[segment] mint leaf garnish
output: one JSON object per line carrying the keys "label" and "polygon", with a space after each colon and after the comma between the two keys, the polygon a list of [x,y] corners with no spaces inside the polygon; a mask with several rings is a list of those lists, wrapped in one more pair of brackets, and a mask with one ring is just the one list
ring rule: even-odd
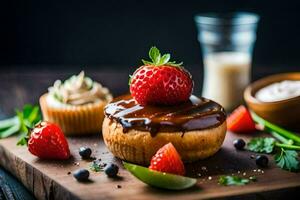
{"label": "mint leaf garnish", "polygon": [[299,165],[298,154],[296,151],[292,150],[286,150],[282,148],[281,148],[280,152],[276,153],[274,157],[274,159],[277,165],[278,166],[283,169],[289,171],[298,171],[300,167]]}
{"label": "mint leaf garnish", "polygon": [[247,144],[247,149],[254,152],[265,153],[272,153],[275,145],[275,139],[273,138],[267,137],[265,138],[254,138],[250,140]]}
{"label": "mint leaf garnish", "polygon": [[234,185],[239,185],[237,186],[244,185],[245,185],[249,183],[250,181],[249,179],[243,178],[236,176],[220,176],[218,183],[225,186]]}
{"label": "mint leaf garnish", "polygon": [[34,106],[28,104],[23,107],[22,111],[16,109],[16,115],[13,117],[9,119],[1,120],[0,123],[0,139],[5,138],[18,133],[22,135],[22,141],[18,142],[19,144],[23,144],[24,142],[23,137],[27,136],[28,134],[28,129],[34,127],[34,125],[41,121],[41,116],[40,111],[38,106]]}
{"label": "mint leaf garnish", "polygon": [[142,62],[146,65],[151,65],[158,66],[167,65],[176,67],[180,67],[183,63],[182,62],[178,63],[177,63],[174,61],[170,61],[171,55],[169,54],[163,54],[162,56],[158,48],[154,46],[150,48],[149,53],[149,59],[150,57],[151,61],[149,61],[142,59]]}

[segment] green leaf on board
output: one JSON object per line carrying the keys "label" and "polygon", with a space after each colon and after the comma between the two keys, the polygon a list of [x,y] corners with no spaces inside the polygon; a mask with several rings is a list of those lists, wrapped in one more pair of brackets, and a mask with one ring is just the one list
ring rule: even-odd
{"label": "green leaf on board", "polygon": [[234,185],[239,186],[248,184],[250,181],[249,179],[243,178],[236,176],[231,176],[227,175],[229,176],[220,176],[219,180],[219,184],[226,186]]}
{"label": "green leaf on board", "polygon": [[247,144],[247,149],[254,152],[265,153],[272,153],[275,145],[275,139],[270,137],[266,137],[264,138],[254,138],[250,140]]}
{"label": "green leaf on board", "polygon": [[282,148],[281,148],[280,152],[279,152],[275,154],[274,159],[277,165],[278,166],[283,169],[289,171],[294,171],[292,172],[298,171],[300,166],[299,165],[298,153],[296,151],[292,150],[286,150]]}

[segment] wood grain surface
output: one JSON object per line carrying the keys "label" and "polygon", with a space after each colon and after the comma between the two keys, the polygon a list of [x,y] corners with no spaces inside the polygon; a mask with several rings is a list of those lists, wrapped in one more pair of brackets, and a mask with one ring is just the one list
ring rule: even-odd
{"label": "wood grain surface", "polygon": [[[240,195],[267,192],[271,195],[272,199],[276,199],[276,191],[284,189],[284,195],[288,196],[292,190],[299,196],[300,182],[300,173],[293,173],[282,170],[276,167],[271,156],[269,168],[259,170],[251,156],[256,154],[245,151],[236,151],[232,145],[232,141],[239,136],[249,140],[249,135],[236,135],[231,133],[227,133],[226,139],[222,148],[216,155],[210,158],[187,165],[188,176],[197,177],[198,181],[196,186],[188,190],[175,192],[153,188],[146,185],[139,181],[123,168],[121,162],[112,156],[107,150],[103,142],[101,134],[97,135],[82,138],[76,137],[68,138],[72,154],[72,158],[67,161],[51,161],[41,160],[33,156],[27,151],[26,147],[17,147],[16,142],[17,138],[13,137],[0,140],[0,165],[5,168],[13,174],[39,199],[175,199],[205,199],[229,197]],[[21,107],[25,103],[36,103],[39,95],[45,92],[48,86],[52,84],[55,79],[60,78],[64,78],[71,74],[70,72],[37,72],[27,73],[13,72],[0,74],[1,85],[0,86],[0,118],[6,116],[12,113],[15,107]],[[70,172],[80,168],[89,168],[91,161],[85,161],[80,158],[78,154],[78,148],[81,146],[88,146],[92,148],[94,156],[99,159],[104,163],[114,162],[120,166],[120,178],[116,179],[109,178],[102,172],[91,172],[91,181],[88,183],[80,183],[75,180]],[[114,94],[121,94],[127,90],[127,86],[124,86],[128,79],[127,72],[92,72],[92,77],[102,82],[107,86],[111,88]],[[245,186],[231,186],[229,187],[218,185],[217,181],[219,176],[225,174],[235,174],[243,177],[256,176],[258,180]],[[117,188],[119,184],[122,188]]]}
{"label": "wood grain surface", "polygon": [[[259,170],[251,156],[253,153],[245,151],[236,151],[232,145],[232,140],[237,136],[228,132],[224,145],[221,150],[214,156],[202,161],[187,165],[187,171],[189,176],[198,177],[198,183],[195,187],[188,190],[178,192],[161,190],[150,187],[141,182],[131,175],[128,171],[124,170],[120,161],[112,156],[107,150],[100,135],[101,134],[83,138],[68,138],[73,157],[67,161],[51,161],[41,160],[33,156],[27,151],[26,147],[16,147],[17,138],[12,137],[0,141],[0,164],[15,175],[38,199],[127,199],[129,195],[131,199],[170,199],[174,198],[183,199],[202,199],[233,196],[251,193],[255,193],[300,186],[300,174],[284,171],[276,167],[270,157],[271,164],[269,168]],[[102,172],[91,172],[91,181],[88,183],[80,183],[75,180],[70,172],[80,168],[89,168],[91,161],[82,160],[78,154],[78,150],[80,146],[88,146],[92,148],[94,156],[99,159],[104,163],[114,162],[120,166],[120,178],[114,179],[109,178]],[[225,174],[234,174],[244,177],[257,176],[257,181],[244,186],[231,186],[229,187],[218,185],[218,181],[219,176]],[[122,188],[117,188],[119,184]]]}

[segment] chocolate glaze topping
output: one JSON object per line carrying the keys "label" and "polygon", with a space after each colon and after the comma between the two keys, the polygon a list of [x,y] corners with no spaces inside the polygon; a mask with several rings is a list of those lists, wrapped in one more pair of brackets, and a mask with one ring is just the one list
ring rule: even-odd
{"label": "chocolate glaze topping", "polygon": [[125,133],[130,129],[134,129],[144,131],[149,131],[153,137],[159,132],[174,132],[179,131],[183,132],[194,130],[201,130],[216,127],[223,123],[226,119],[226,114],[223,107],[211,100],[203,98],[198,98],[195,96],[191,96],[187,102],[172,106],[157,106],[151,105],[143,106],[139,104],[129,95],[125,95],[116,98],[109,104],[105,107],[105,115],[113,122],[114,120],[121,124],[123,128],[123,132]]}

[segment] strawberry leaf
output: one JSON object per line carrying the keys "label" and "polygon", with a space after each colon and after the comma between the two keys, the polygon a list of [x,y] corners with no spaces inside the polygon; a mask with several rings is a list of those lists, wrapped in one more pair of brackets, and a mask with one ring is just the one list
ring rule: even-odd
{"label": "strawberry leaf", "polygon": [[163,65],[167,63],[168,63],[168,62],[170,59],[170,54],[165,54],[161,57],[160,62],[160,63],[158,64]]}
{"label": "strawberry leaf", "polygon": [[149,61],[142,59],[143,64],[146,65],[151,65],[158,66],[167,65],[175,67],[181,67],[182,63],[183,62],[177,63],[174,61],[170,61],[171,55],[169,54],[163,54],[162,56],[159,50],[159,49],[154,46],[149,50],[149,56],[151,60],[152,61]]}
{"label": "strawberry leaf", "polygon": [[142,59],[142,62],[146,65],[152,65],[153,63],[149,61],[145,61],[147,60]]}
{"label": "strawberry leaf", "polygon": [[174,61],[173,62],[169,62],[165,64],[176,67],[181,67],[183,64],[183,62],[177,63]]}
{"label": "strawberry leaf", "polygon": [[17,144],[18,145],[22,146],[27,145],[29,138],[28,134],[25,133],[24,132],[18,141]]}
{"label": "strawberry leaf", "polygon": [[132,79],[132,75],[129,75],[129,79],[128,84],[130,86]]}
{"label": "strawberry leaf", "polygon": [[39,107],[37,106],[31,106],[31,111],[29,115],[27,116],[29,117],[25,117],[24,115],[24,118],[28,121],[29,125],[31,128],[37,123],[40,121],[41,121],[41,116],[39,111]]}
{"label": "strawberry leaf", "polygon": [[155,47],[151,47],[150,51],[149,52],[149,56],[153,63],[158,64],[160,62],[161,56],[159,49],[158,49]]}

